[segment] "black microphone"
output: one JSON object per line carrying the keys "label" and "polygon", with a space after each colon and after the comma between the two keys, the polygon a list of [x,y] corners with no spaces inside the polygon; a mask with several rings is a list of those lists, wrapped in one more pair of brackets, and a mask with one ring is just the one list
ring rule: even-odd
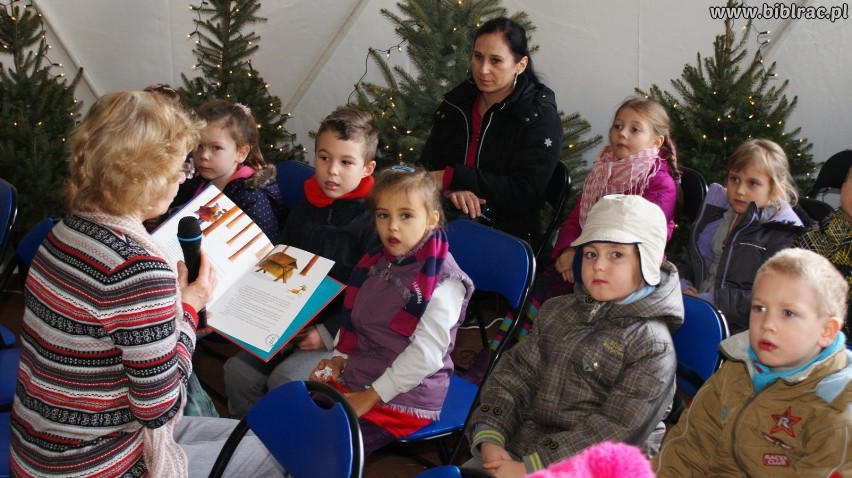
{"label": "black microphone", "polygon": [[[199,223],[197,218],[193,216],[186,216],[179,221],[177,233],[177,238],[182,249],[185,263],[188,270],[188,283],[192,283],[197,279],[200,265],[200,259],[201,241],[202,235]],[[198,313],[199,323],[197,328],[202,328],[206,327],[206,312],[203,307]]]}

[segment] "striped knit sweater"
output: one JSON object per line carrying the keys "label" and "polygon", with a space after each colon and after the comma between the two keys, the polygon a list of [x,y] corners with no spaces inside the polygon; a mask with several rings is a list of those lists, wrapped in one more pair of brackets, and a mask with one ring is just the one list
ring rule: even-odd
{"label": "striped knit sweater", "polygon": [[22,355],[12,416],[12,471],[15,476],[111,477],[148,475],[143,455],[143,427],[159,428],[179,414],[195,342],[196,313],[186,305],[182,319],[176,320],[176,275],[163,259],[155,257],[126,235],[72,215],[56,226],[35,256],[25,286],[25,308],[21,338]]}

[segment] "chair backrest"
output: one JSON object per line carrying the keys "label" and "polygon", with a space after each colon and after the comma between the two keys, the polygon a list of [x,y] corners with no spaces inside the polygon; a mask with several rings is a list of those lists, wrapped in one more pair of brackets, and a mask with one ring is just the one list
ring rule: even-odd
{"label": "chair backrest", "polygon": [[698,389],[719,367],[722,361],[722,356],[718,349],[718,344],[729,336],[729,330],[723,314],[714,305],[703,299],[683,294],[684,314],[684,322],[680,329],[672,336],[677,357],[677,386],[690,397],[694,396]]}
{"label": "chair backrest", "polygon": [[20,354],[21,349],[16,347],[4,348],[0,350],[0,412],[6,412],[10,410],[14,399],[17,382]]}
{"label": "chair backrest", "polygon": [[[492,292],[502,295],[513,310],[514,321],[505,337],[511,337],[520,316],[520,312],[526,302],[535,272],[535,260],[531,248],[527,242],[501,231],[467,219],[457,219],[445,225],[451,253],[461,269],[465,271],[474,283],[477,292]],[[476,403],[479,391],[478,383],[474,384],[454,374],[450,380],[449,389],[442,408],[440,419],[406,437],[399,438],[396,442],[407,443],[458,435],[463,431],[466,421]],[[441,456],[444,464],[452,462],[459,451],[464,440],[458,438],[450,456]],[[488,373],[504,348],[505,339],[493,353],[483,377],[487,377]]]}
{"label": "chair backrest", "polygon": [[681,213],[687,218],[690,224],[696,220],[708,191],[708,184],[705,178],[697,171],[688,167],[680,166],[679,168],[682,174],[680,187],[683,193],[683,201],[681,209]]}
{"label": "chair backrest", "polygon": [[[535,275],[536,263],[532,250],[527,242],[503,232],[466,219],[451,221],[446,227],[450,250],[457,263],[473,281],[477,292],[496,292],[504,297],[512,309],[514,320],[504,337],[511,337],[518,323],[522,308],[526,301]],[[498,346],[491,358],[492,365],[503,350],[507,341],[503,340]]]}
{"label": "chair backrest", "polygon": [[56,222],[53,218],[48,217],[43,219],[37,223],[22,237],[17,246],[17,253],[22,267],[27,268],[31,265],[32,261],[37,250],[44,241]]}
{"label": "chair backrest", "polygon": [[11,477],[10,464],[10,452],[11,426],[10,412],[2,412],[0,415],[0,478],[6,478]]}
{"label": "chair backrest", "polygon": [[0,235],[0,244],[4,253],[11,242],[11,231],[16,219],[17,213],[17,192],[14,186],[0,178]]}
{"label": "chair backrest", "polygon": [[7,282],[15,268],[16,262],[13,246],[12,230],[17,216],[17,192],[14,186],[4,180],[0,179],[0,290],[4,289]]}
{"label": "chair backrest", "polygon": [[825,218],[834,212],[834,208],[826,202],[817,199],[806,197],[800,197],[797,202],[805,212],[814,220],[820,222]]}
{"label": "chair backrest", "polygon": [[488,478],[493,476],[485,472],[471,468],[460,468],[454,465],[445,465],[428,469],[416,475],[416,478]]}
{"label": "chair backrest", "polygon": [[535,257],[538,262],[542,262],[542,254],[547,253],[549,256],[552,237],[561,221],[563,212],[571,193],[571,177],[568,168],[563,162],[559,161],[552,175],[546,190],[545,195],[546,202],[550,205],[553,211],[553,215],[544,230],[539,243],[535,247]]}
{"label": "chair backrest", "polygon": [[511,235],[467,219],[453,220],[445,226],[451,253],[458,264],[474,282],[477,291],[497,292],[506,298],[512,308],[518,308],[525,301],[531,279],[535,272],[535,261],[528,243]]}
{"label": "chair backrest", "polygon": [[813,185],[811,190],[807,195],[812,198],[817,198],[820,194],[824,195],[830,188],[839,189],[844,182],[848,171],[852,163],[852,150],[848,149],[833,155],[822,164]]}
{"label": "chair backrest", "polygon": [[285,206],[291,208],[305,197],[304,192],[304,182],[314,175],[315,169],[308,164],[293,160],[287,160],[276,164],[277,171],[276,176],[276,181],[279,186]]}
{"label": "chair backrest", "polygon": [[324,383],[309,381],[297,381],[287,383],[272,389],[251,408],[246,418],[249,428],[254,432],[280,464],[292,475],[298,477],[361,477],[363,470],[363,442],[357,416],[354,410],[341,393]]}

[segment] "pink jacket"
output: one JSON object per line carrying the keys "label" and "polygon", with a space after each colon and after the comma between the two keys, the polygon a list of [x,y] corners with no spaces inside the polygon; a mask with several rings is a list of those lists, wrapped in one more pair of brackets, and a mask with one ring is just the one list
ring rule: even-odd
{"label": "pink jacket", "polygon": [[[658,159],[661,163],[658,173],[651,178],[642,197],[660,206],[667,220],[668,230],[667,235],[667,241],[671,239],[674,226],[674,218],[677,194],[677,186],[665,160]],[[571,212],[561,226],[552,253],[552,258],[556,259],[573,241],[579,237],[582,229],[579,223],[579,214],[580,198],[578,197]],[[633,191],[625,191],[621,194],[633,194]]]}
{"label": "pink jacket", "polygon": [[621,477],[642,478],[654,478],[654,474],[651,468],[651,464],[639,448],[621,443],[603,442],[588,448],[576,455],[563,461],[553,464],[547,468],[530,474],[526,478],[617,478]]}

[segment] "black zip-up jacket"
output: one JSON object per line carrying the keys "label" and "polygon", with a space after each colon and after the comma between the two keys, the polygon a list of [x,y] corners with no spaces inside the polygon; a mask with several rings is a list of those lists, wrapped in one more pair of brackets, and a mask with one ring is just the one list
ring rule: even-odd
{"label": "black zip-up jacket", "polygon": [[563,131],[553,91],[541,84],[530,84],[525,75],[521,75],[512,93],[502,102],[493,105],[483,116],[475,167],[469,168],[464,165],[472,128],[472,108],[479,91],[473,81],[465,81],[445,95],[433,118],[433,127],[421,154],[421,163],[429,170],[440,170],[450,166],[455,168],[449,190],[469,190],[487,201],[495,227],[527,241],[537,241],[540,234],[540,209],[544,201],[546,187],[560,157]]}
{"label": "black zip-up jacket", "polygon": [[[357,263],[366,252],[380,242],[364,199],[338,199],[326,207],[317,207],[304,200],[296,204],[291,210],[277,243],[293,246],[336,261],[328,275],[344,284],[348,283],[352,271]],[[323,324],[333,340],[340,325],[339,310],[342,304],[343,294],[340,295],[318,315],[317,324]]]}
{"label": "black zip-up jacket", "polygon": [[[796,238],[813,224],[800,210],[786,205],[779,210],[767,208],[759,209],[755,203],[750,203],[737,227],[730,232],[729,241],[723,248],[716,274],[713,298],[713,303],[726,316],[731,335],[748,329],[753,284],[757,270],[763,263],[780,250],[790,247]],[[677,266],[683,288],[691,284],[698,288],[708,275],[713,255],[710,244],[713,234],[721,223],[723,214],[729,209],[725,188],[715,182],[710,188],[697,220],[691,227],[689,244]]]}

